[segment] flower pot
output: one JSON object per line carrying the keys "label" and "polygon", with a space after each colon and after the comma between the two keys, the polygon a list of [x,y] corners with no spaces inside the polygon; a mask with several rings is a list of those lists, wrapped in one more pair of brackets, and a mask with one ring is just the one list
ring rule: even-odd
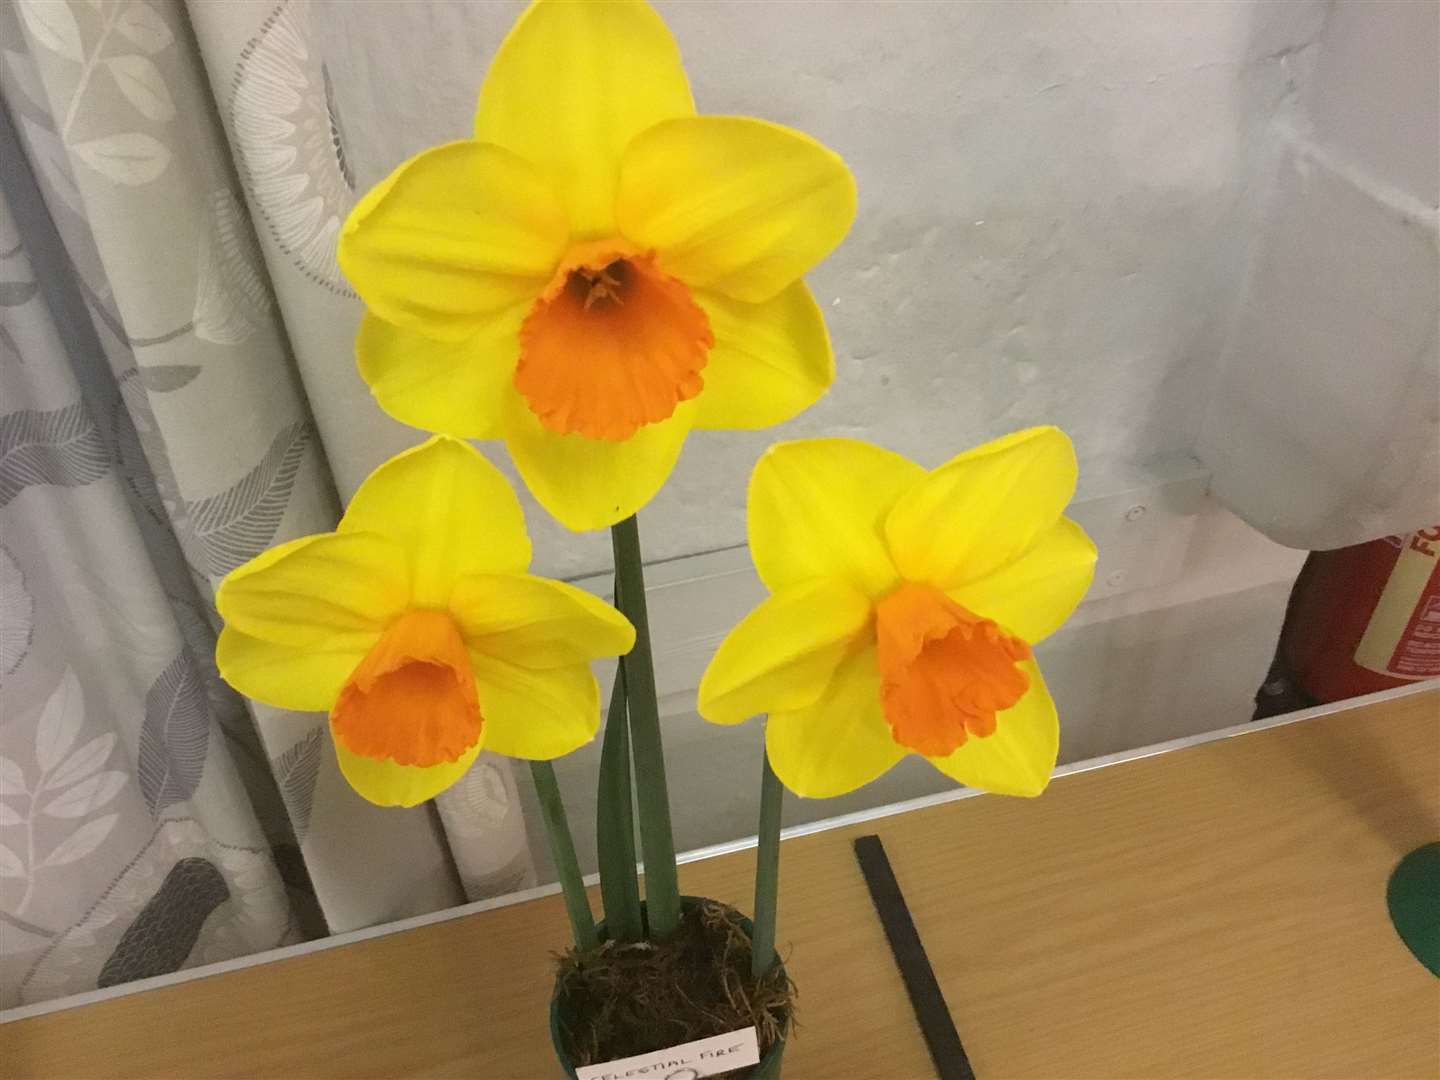
{"label": "flower pot", "polygon": [[[552,998],[550,1012],[550,1030],[553,1046],[564,1075],[572,1080],[577,1080],[576,1067],[569,1059],[562,1037],[562,1026],[573,1019],[572,1006],[561,998],[558,982]],[[744,1074],[751,1080],[779,1080],[781,1073],[781,1061],[786,1043],[783,1036],[762,1057],[761,1061]],[[707,901],[703,898],[686,896],[681,898],[682,908],[687,911]],[[738,923],[747,934],[753,934],[753,924],[749,918],[739,914]],[[608,940],[606,924],[603,920],[597,924],[598,937],[602,943]],[[690,1080],[688,1071],[683,1074],[685,1080]],[[646,905],[641,901],[642,912]],[[665,1079],[657,1075],[657,1080]]]}

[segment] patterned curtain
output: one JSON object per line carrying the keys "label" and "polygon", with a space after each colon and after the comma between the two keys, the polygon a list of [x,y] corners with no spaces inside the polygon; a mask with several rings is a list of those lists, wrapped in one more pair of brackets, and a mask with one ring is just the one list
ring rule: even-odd
{"label": "patterned curtain", "polygon": [[420,437],[382,419],[354,375],[350,343],[360,310],[335,267],[334,239],[356,189],[326,70],[308,39],[304,3],[182,5],[154,0],[6,0],[0,17],[0,545],[0,1007],[13,1007],[439,908],[532,884],[534,874],[509,764],[485,758],[433,807],[382,811],[355,797],[339,775],[323,716],[282,712],[239,699],[215,674],[213,587],[226,572],[277,541],[333,527],[341,507],[335,489],[352,490],[365,469],[333,445],[336,431],[396,450]]}

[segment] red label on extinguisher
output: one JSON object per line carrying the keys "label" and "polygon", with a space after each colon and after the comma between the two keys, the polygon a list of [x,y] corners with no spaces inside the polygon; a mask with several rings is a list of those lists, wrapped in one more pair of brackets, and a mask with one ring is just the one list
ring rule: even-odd
{"label": "red label on extinguisher", "polygon": [[1440,525],[1417,531],[1403,538],[1397,559],[1354,654],[1355,662],[1366,669],[1396,678],[1414,680],[1440,676]]}

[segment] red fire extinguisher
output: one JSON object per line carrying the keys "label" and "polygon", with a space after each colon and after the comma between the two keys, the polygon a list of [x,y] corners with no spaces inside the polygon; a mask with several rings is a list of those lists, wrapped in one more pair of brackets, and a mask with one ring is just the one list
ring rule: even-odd
{"label": "red fire extinguisher", "polygon": [[1310,554],[1293,588],[1271,671],[1256,698],[1256,719],[1390,688],[1440,675],[1440,525],[1401,536],[1392,536],[1355,546]]}

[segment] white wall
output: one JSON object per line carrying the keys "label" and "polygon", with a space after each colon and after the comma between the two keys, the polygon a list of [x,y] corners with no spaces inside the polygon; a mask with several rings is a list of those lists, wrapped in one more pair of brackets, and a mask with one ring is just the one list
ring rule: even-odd
{"label": "white wall", "polygon": [[1276,165],[1247,270],[1243,300],[1223,357],[1197,453],[1213,469],[1216,494],[1267,535],[1293,546],[1325,549],[1406,532],[1440,520],[1440,189],[1440,5],[1402,0],[1343,0],[1335,4],[1321,39],[1317,66],[1297,114],[1272,126]]}

